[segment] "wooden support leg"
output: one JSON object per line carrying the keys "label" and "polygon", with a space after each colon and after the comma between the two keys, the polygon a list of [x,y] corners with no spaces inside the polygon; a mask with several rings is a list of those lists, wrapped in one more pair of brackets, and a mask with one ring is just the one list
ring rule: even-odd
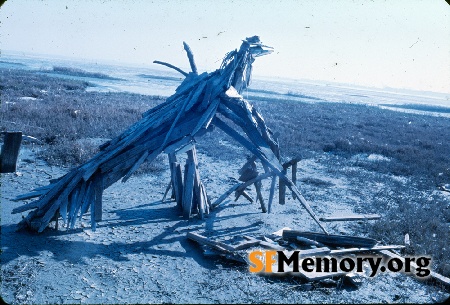
{"label": "wooden support leg", "polygon": [[177,206],[181,209],[182,209],[182,202],[183,186],[182,173],[181,166],[180,164],[176,164],[176,180],[174,183],[176,182],[177,189],[175,193],[177,194],[178,192],[178,195],[176,195]]}
{"label": "wooden support leg", "polygon": [[171,180],[167,186],[165,192],[161,201],[162,202],[164,202],[168,193],[171,189],[173,190],[172,184],[173,184],[172,178]]}
{"label": "wooden support leg", "polygon": [[[297,176],[297,162],[294,162],[292,165],[292,181],[295,186],[296,186]],[[294,192],[292,192],[292,195],[294,200],[297,199],[297,198]]]}
{"label": "wooden support leg", "polygon": [[260,203],[261,207],[263,213],[266,213],[267,211],[264,201],[261,191],[262,184],[261,181],[256,181],[254,185],[255,185],[256,190],[258,199]]}
{"label": "wooden support leg", "polygon": [[188,157],[186,161],[185,172],[185,176],[183,196],[183,203],[182,201],[183,209],[183,215],[185,219],[189,219],[191,215],[192,205],[193,207],[193,201],[194,187],[195,177],[196,165],[194,161],[194,157],[195,151],[191,150],[187,151]]}
{"label": "wooden support leg", "polygon": [[[279,179],[279,204],[283,205],[285,204],[286,186],[283,180],[281,179]],[[282,173],[285,175],[286,175],[287,171],[287,169],[283,169]]]}
{"label": "wooden support leg", "polygon": [[95,221],[92,221],[92,216],[91,219],[91,224],[95,229],[95,222],[102,221],[102,204],[103,184],[103,178],[99,175],[95,178],[94,187],[94,198],[96,198],[92,201],[96,204],[94,204],[94,208],[93,210],[91,206],[91,213],[93,213]]}
{"label": "wooden support leg", "polygon": [[171,153],[167,156],[169,156],[169,160],[171,171],[171,177],[172,187],[175,199],[177,203],[178,208],[182,211],[182,200],[183,188],[182,173],[180,164],[177,161],[175,153]]}
{"label": "wooden support leg", "polygon": [[271,208],[273,200],[274,195],[275,187],[277,177],[275,174],[272,178],[271,182],[271,186],[269,195],[268,208],[268,213],[271,213]]}
{"label": "wooden support leg", "polygon": [[250,203],[253,203],[253,199],[251,197],[245,190],[240,190],[242,191],[237,191],[236,194],[235,201],[237,201],[241,195],[245,197]]}
{"label": "wooden support leg", "polygon": [[17,161],[20,149],[22,138],[22,132],[6,132],[4,135],[4,143],[1,149],[0,156],[0,173],[10,173],[16,171]]}

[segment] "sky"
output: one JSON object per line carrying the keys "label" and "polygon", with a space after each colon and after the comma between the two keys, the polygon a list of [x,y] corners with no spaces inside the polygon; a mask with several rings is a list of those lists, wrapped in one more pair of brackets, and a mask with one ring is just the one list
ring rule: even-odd
{"label": "sky", "polygon": [[256,76],[279,77],[303,80],[318,80],[382,88],[386,87],[450,93],[450,6],[443,0],[352,1],[348,0],[333,1],[275,0],[226,0],[210,1],[190,0],[116,1],[84,0],[8,0],[0,8],[0,49],[4,51],[19,51],[25,54],[36,53],[154,67],[153,60],[165,61],[189,71],[188,61],[183,49],[183,41],[187,42],[192,49],[199,71],[212,71],[218,68],[222,59],[226,53],[239,47],[243,38],[259,35],[263,43],[274,48],[274,53],[259,58],[255,61],[253,71]]}

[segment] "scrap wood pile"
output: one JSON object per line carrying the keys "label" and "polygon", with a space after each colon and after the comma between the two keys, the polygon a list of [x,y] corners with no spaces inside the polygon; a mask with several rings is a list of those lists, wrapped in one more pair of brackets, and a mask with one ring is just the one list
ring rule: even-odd
{"label": "scrap wood pile", "polygon": [[[406,248],[402,245],[380,245],[378,241],[372,238],[299,231],[288,228],[284,228],[269,235],[255,236],[236,236],[226,241],[210,238],[195,232],[187,232],[187,238],[201,245],[205,257],[226,259],[231,262],[236,262],[251,265],[248,254],[256,250],[260,251],[271,250],[282,251],[287,254],[298,251],[298,259],[316,257],[328,258],[331,262],[331,258],[339,259],[360,254],[369,255],[379,255],[389,259],[396,258],[404,263],[405,259],[394,251]],[[343,280],[358,288],[365,277],[371,276],[355,271],[345,272],[341,270],[337,272],[326,272],[325,266],[321,266],[325,272],[306,272],[301,268],[293,273],[293,267],[291,263],[285,266],[285,271],[290,275],[300,277],[306,281],[315,281],[329,284],[331,282],[338,284]],[[450,288],[450,279],[431,270],[430,278]],[[411,262],[412,273],[419,268],[415,263]]]}
{"label": "scrap wood pile", "polygon": [[[211,73],[198,74],[193,54],[188,45],[184,43],[192,72],[188,73],[168,63],[157,61],[155,62],[175,69],[185,76],[184,81],[165,102],[145,112],[142,119],[130,127],[117,137],[99,147],[101,151],[84,164],[73,169],[63,176],[47,185],[36,189],[30,193],[19,196],[15,200],[24,200],[38,197],[38,199],[13,209],[13,214],[32,210],[19,224],[19,229],[26,227],[41,233],[53,220],[57,225],[60,216],[67,227],[73,228],[77,220],[90,210],[91,227],[95,229],[96,223],[102,219],[102,192],[121,178],[124,183],[142,163],[153,161],[161,152],[169,155],[171,175],[171,186],[178,206],[185,218],[189,218],[193,211],[202,217],[232,192],[238,190],[245,196],[245,187],[241,184],[211,204],[199,174],[195,148],[195,139],[217,127],[221,129],[253,154],[262,163],[265,173],[243,177],[243,184],[249,185],[253,183],[258,189],[260,180],[272,177],[269,204],[269,212],[277,177],[283,187],[288,187],[324,232],[326,232],[319,220],[291,180],[286,176],[286,170],[280,162],[280,153],[278,143],[272,131],[267,127],[261,113],[239,94],[250,84],[252,67],[255,57],[271,53],[273,49],[263,45],[257,35],[243,40],[239,50],[230,51],[225,57],[219,69]],[[188,159],[184,169],[184,175],[176,155],[187,151]],[[266,206],[259,195],[264,212]]]}

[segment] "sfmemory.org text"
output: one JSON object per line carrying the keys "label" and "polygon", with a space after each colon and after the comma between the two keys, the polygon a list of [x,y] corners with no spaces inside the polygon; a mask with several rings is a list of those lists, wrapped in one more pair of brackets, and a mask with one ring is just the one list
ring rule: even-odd
{"label": "sfmemory.org text", "polygon": [[301,257],[300,251],[254,251],[249,253],[249,271],[254,272],[275,273],[279,274],[288,273],[308,272],[309,273],[313,272],[317,273],[326,272],[338,273],[343,272],[365,272],[369,271],[369,276],[373,277],[380,272],[397,272],[414,273],[417,277],[424,278],[430,276],[430,270],[431,258],[427,257],[405,257],[404,259],[394,258],[385,258],[382,256],[363,256],[341,257]]}

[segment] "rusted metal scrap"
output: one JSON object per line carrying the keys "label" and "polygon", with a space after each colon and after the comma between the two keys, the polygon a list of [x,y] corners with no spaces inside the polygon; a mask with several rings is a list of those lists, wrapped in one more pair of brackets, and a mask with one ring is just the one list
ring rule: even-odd
{"label": "rusted metal scrap", "polygon": [[[90,210],[92,228],[95,229],[96,223],[102,219],[102,192],[121,178],[124,183],[142,163],[153,161],[160,153],[167,153],[169,157],[171,176],[171,183],[177,203],[185,218],[189,218],[194,210],[202,217],[215,205],[210,203],[198,171],[195,147],[195,139],[212,130],[214,126],[221,129],[252,153],[263,165],[265,172],[246,182],[254,183],[264,178],[272,177],[272,190],[275,183],[274,177],[278,177],[281,182],[290,189],[298,200],[325,233],[325,229],[307,202],[287,175],[281,163],[278,143],[272,131],[267,127],[263,118],[256,108],[239,94],[250,84],[252,67],[255,58],[272,52],[272,48],[263,45],[257,35],[243,40],[239,50],[230,51],[225,57],[219,69],[211,73],[198,74],[193,55],[189,47],[184,43],[192,71],[187,73],[178,68],[164,62],[156,62],[177,70],[186,77],[174,94],[163,103],[145,112],[140,120],[126,130],[119,136],[100,146],[100,152],[84,164],[77,167],[47,186],[36,189],[30,193],[18,196],[17,200],[39,197],[38,199],[14,209],[13,214],[33,210],[18,224],[19,228],[28,227],[41,233],[53,219],[57,221],[61,217],[67,227],[73,228],[77,219]],[[175,154],[187,151],[188,157],[184,175]],[[243,135],[230,126],[238,126],[246,136]]]}

